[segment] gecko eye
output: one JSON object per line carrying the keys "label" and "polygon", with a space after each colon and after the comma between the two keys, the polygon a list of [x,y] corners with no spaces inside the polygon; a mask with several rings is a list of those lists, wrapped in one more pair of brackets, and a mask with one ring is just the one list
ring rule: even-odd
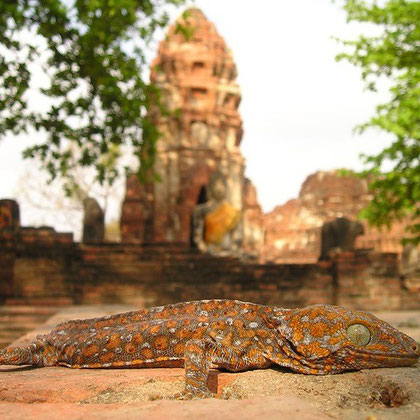
{"label": "gecko eye", "polygon": [[357,345],[360,346],[365,346],[369,343],[371,338],[371,334],[368,328],[365,326],[361,324],[353,324],[347,328],[347,335],[349,339],[352,343]]}

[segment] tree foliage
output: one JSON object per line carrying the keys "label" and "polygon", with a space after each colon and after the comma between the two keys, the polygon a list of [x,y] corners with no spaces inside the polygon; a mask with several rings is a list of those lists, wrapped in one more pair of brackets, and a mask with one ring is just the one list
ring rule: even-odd
{"label": "tree foliage", "polygon": [[371,203],[362,214],[372,225],[380,226],[385,225],[390,226],[393,220],[410,219],[407,239],[415,243],[420,243],[420,63],[420,2],[407,0],[388,0],[376,1],[346,0],[344,6],[349,20],[374,24],[380,33],[374,36],[360,36],[355,40],[342,42],[350,51],[337,56],[338,61],[344,59],[361,68],[363,78],[369,89],[375,91],[378,78],[385,76],[391,83],[389,102],[379,105],[374,116],[358,128],[361,132],[369,128],[378,128],[390,134],[393,139],[392,144],[376,155],[362,156],[367,168],[362,174],[371,180],[370,187],[374,197]]}
{"label": "tree foliage", "polygon": [[[142,153],[142,149],[152,150],[159,134],[147,117],[146,111],[152,98],[156,102],[159,93],[144,80],[145,52],[157,29],[167,24],[169,7],[181,5],[186,0],[1,0],[0,5],[0,137],[12,133],[16,134],[33,128],[45,138],[24,152],[25,157],[40,159],[52,178],[59,176],[66,178],[74,167],[95,167],[99,181],[113,182],[120,170],[115,166],[106,166],[108,152],[121,145],[131,145],[137,156],[145,161],[143,167],[147,167],[147,153]],[[28,106],[30,89],[32,85],[31,63],[45,56],[44,71],[49,80],[48,86],[40,89],[44,99],[42,104],[34,110]]]}

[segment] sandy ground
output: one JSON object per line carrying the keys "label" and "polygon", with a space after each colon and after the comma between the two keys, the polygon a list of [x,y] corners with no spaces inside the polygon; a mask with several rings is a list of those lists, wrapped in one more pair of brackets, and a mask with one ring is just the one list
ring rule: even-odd
{"label": "sandy ground", "polygon": [[[9,419],[68,419],[128,419],[132,418],[163,419],[214,419],[216,415],[228,419],[251,419],[255,418],[274,419],[337,419],[362,420],[420,419],[420,363],[414,366],[405,368],[377,369],[326,376],[307,376],[280,369],[257,370],[240,373],[212,372],[209,383],[210,388],[220,396],[216,399],[189,401],[167,401],[155,400],[157,395],[169,395],[182,390],[184,377],[183,369],[113,369],[77,370],[62,368],[0,367],[0,418]],[[51,318],[41,330],[35,331],[19,340],[20,345],[28,342],[37,333],[47,331],[54,325],[66,319],[96,316],[130,310],[124,306],[103,306],[99,307],[71,307]],[[377,315],[420,341],[420,311],[406,312],[385,312]]]}

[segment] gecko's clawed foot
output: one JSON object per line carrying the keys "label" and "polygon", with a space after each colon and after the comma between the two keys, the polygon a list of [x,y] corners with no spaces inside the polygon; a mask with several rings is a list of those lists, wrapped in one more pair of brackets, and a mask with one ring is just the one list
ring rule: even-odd
{"label": "gecko's clawed foot", "polygon": [[208,390],[196,390],[192,391],[188,390],[184,390],[184,391],[174,394],[171,399],[182,400],[190,400],[199,399],[212,398],[216,398],[216,394],[213,393]]}
{"label": "gecko's clawed foot", "polygon": [[208,390],[196,390],[192,391],[187,389],[180,392],[170,395],[158,395],[151,398],[154,400],[191,400],[200,399],[213,398],[217,398],[216,394],[211,392]]}

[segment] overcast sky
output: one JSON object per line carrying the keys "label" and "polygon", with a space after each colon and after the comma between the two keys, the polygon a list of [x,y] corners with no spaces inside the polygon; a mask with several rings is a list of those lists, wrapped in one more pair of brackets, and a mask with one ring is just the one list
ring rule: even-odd
{"label": "overcast sky", "polygon": [[[211,0],[196,0],[196,4],[215,25],[233,52],[239,74],[238,80],[241,87],[243,97],[240,110],[244,123],[244,135],[241,148],[246,160],[246,174],[257,187],[259,199],[265,211],[298,195],[301,184],[308,175],[318,170],[328,170],[341,167],[361,169],[359,154],[375,152],[384,147],[387,138],[382,133],[370,132],[361,136],[353,134],[353,126],[365,121],[373,114],[375,105],[386,100],[386,93],[372,93],[365,90],[360,75],[360,70],[344,62],[336,63],[335,56],[342,48],[333,40],[333,36],[349,39],[354,38],[367,28],[357,24],[347,24],[344,13],[337,4],[329,0]],[[21,151],[34,140],[33,136],[10,138],[0,141],[0,198],[14,198],[16,183],[23,168]],[[23,211],[24,221],[34,223],[29,214]]]}

